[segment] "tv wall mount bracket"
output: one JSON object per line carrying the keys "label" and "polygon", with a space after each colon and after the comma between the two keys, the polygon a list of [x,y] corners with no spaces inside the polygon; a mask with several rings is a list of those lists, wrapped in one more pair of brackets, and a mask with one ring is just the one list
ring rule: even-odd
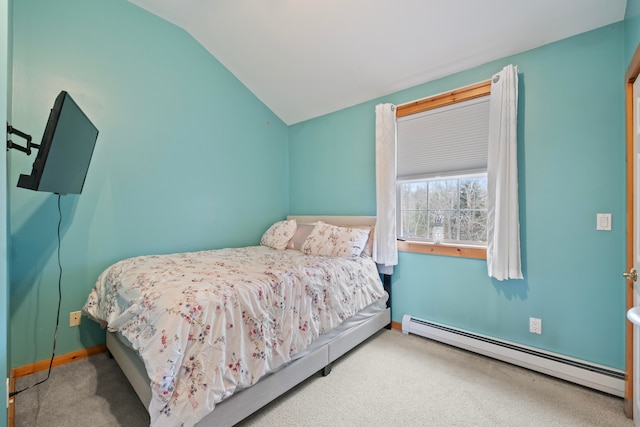
{"label": "tv wall mount bracket", "polygon": [[31,152],[31,148],[40,148],[40,145],[32,143],[32,139],[31,135],[29,135],[13,127],[7,122],[7,132],[10,136],[10,134],[14,134],[26,140],[26,147],[18,145],[19,144],[14,143],[11,139],[7,139],[7,149],[14,148],[25,153],[30,156]]}

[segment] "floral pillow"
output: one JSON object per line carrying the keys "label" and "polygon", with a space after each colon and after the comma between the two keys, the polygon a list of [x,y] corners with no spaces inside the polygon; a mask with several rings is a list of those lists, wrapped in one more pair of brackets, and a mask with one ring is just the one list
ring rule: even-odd
{"label": "floral pillow", "polygon": [[323,222],[319,221],[305,241],[301,250],[307,255],[330,256],[336,257],[353,258],[360,256],[368,240],[370,229],[362,228],[353,228],[330,225]]}
{"label": "floral pillow", "polygon": [[297,225],[296,220],[292,219],[274,223],[263,235],[260,242],[261,245],[271,247],[275,249],[284,250],[296,231]]}

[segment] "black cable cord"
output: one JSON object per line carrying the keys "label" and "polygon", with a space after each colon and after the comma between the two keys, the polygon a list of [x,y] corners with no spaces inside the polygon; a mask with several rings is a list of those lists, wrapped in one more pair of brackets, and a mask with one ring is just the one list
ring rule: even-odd
{"label": "black cable cord", "polygon": [[54,334],[52,355],[50,361],[47,376],[46,378],[36,383],[18,391],[11,392],[9,395],[11,397],[37,386],[47,381],[50,377],[53,362],[55,357],[57,336],[59,325],[61,305],[62,295],[61,283],[62,277],[62,269],[60,253],[61,245],[61,237],[60,233],[62,217],[61,206],[61,195],[58,193],[58,202],[57,202],[59,217],[57,229],[57,239],[58,243],[57,252],[57,258],[59,270],[58,285],[58,302],[56,322],[55,330]]}

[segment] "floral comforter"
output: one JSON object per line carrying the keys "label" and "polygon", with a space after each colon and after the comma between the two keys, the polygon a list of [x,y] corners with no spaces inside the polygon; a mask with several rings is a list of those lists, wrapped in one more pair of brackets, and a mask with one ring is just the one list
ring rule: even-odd
{"label": "floral comforter", "polygon": [[292,359],[295,354],[304,350],[314,339],[385,295],[374,263],[368,258],[347,259],[310,256],[295,250],[277,250],[263,246],[164,255],[142,256],[120,261],[103,272],[92,290],[83,310],[91,318],[127,338],[143,359],[151,382],[152,398],[149,409],[152,427],[193,425],[211,411],[215,405],[236,391],[254,384],[264,375]]}

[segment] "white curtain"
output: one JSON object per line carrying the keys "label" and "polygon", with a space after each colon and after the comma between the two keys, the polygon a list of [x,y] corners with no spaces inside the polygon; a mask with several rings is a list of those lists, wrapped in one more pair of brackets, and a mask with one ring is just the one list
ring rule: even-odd
{"label": "white curtain", "polygon": [[517,67],[509,65],[493,77],[490,98],[490,112],[488,158],[487,168],[488,172],[488,184],[487,263],[489,276],[499,280],[512,279],[522,279],[520,247],[518,193],[517,150],[517,124],[518,82]]}
{"label": "white curtain", "polygon": [[383,274],[392,274],[394,265],[398,262],[396,234],[396,127],[395,105],[390,104],[378,104],[376,108],[376,194],[377,216],[373,246],[373,259],[378,265],[379,272]]}

